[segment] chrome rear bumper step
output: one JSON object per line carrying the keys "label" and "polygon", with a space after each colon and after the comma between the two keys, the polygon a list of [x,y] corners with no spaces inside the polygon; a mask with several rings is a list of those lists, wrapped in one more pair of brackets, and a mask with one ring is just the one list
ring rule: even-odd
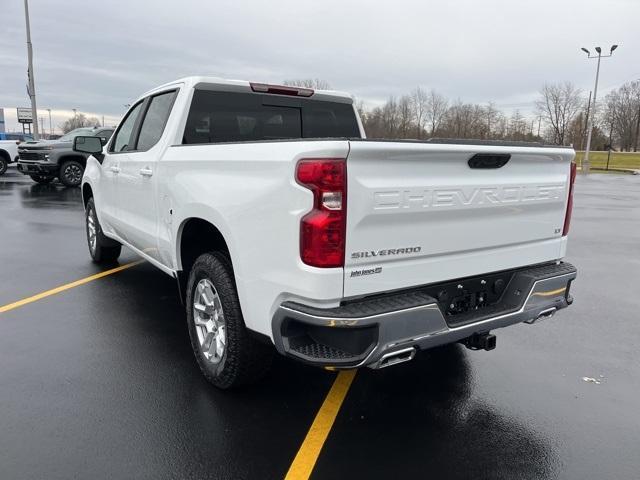
{"label": "chrome rear bumper step", "polygon": [[[571,282],[577,277],[577,270],[570,264],[561,262],[508,272],[511,278],[499,303],[463,314],[458,321],[442,309],[442,304],[426,292],[433,291],[433,285],[347,302],[337,307],[323,309],[294,302],[285,302],[277,309],[272,322],[273,336],[278,352],[313,365],[337,368],[354,368],[362,366],[381,368],[412,360],[417,349],[426,349],[487,334],[492,330],[523,322],[532,323],[551,316],[557,311],[570,305],[572,298],[569,293]],[[322,345],[323,349],[314,348],[314,344]]]}

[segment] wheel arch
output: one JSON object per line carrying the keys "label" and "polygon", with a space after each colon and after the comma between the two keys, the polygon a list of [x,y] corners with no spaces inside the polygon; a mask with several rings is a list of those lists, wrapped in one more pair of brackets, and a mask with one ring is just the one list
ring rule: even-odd
{"label": "wheel arch", "polygon": [[9,152],[3,149],[0,149],[0,157],[1,157],[7,161],[8,163],[12,163],[13,160],[12,160],[10,155]]}
{"label": "wheel arch", "polygon": [[189,217],[182,221],[178,229],[176,245],[176,251],[177,269],[187,272],[197,257],[201,254],[208,251],[222,251],[229,255],[229,246],[223,234],[218,227],[211,222],[201,217]]}
{"label": "wheel arch", "polygon": [[214,223],[201,217],[192,216],[187,218],[182,221],[178,229],[176,239],[176,275],[180,297],[183,302],[186,298],[186,289],[189,272],[196,259],[203,253],[211,251],[220,251],[226,254],[233,269],[229,245],[227,240],[221,231]]}
{"label": "wheel arch", "polygon": [[60,167],[67,161],[69,161],[73,160],[78,162],[84,167],[82,168],[86,168],[86,166],[87,158],[81,155],[74,153],[70,153],[68,154],[64,154],[59,157],[57,162]]}

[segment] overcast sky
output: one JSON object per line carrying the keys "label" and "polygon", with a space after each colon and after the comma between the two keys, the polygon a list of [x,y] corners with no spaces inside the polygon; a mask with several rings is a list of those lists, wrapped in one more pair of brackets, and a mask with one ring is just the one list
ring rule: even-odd
{"label": "overcast sky", "polygon": [[[336,89],[349,91],[371,106],[384,101],[388,96],[405,94],[417,85],[438,90],[448,97],[473,102],[493,102],[508,111],[518,107],[525,114],[531,111],[538,91],[543,83],[570,80],[586,91],[592,89],[596,61],[587,60],[579,48],[600,45],[607,51],[612,43],[621,45],[611,59],[602,60],[601,85],[603,91],[640,77],[640,0],[395,0],[387,2],[340,0],[292,1],[158,0],[146,2],[133,0],[81,1],[29,0],[39,116],[46,115],[46,107],[54,111],[54,128],[74,109],[116,122],[132,99],[151,87],[190,74],[210,74],[227,78],[280,82],[285,78],[324,78]],[[8,129],[15,129],[15,106],[29,106],[26,90],[26,48],[23,0],[0,0],[3,30],[0,39],[0,106],[4,106]]]}

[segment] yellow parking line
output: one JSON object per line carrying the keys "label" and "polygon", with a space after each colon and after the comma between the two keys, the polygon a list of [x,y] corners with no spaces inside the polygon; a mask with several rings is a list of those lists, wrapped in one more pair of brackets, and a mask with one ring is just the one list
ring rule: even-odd
{"label": "yellow parking line", "polygon": [[90,282],[121,271],[142,263],[145,260],[139,260],[108,270],[99,273],[91,276],[80,279],[75,281],[46,291],[23,299],[0,307],[0,313],[2,313],[18,308],[22,306],[39,300],[62,292],[67,290]]}
{"label": "yellow parking line", "polygon": [[353,381],[356,374],[357,370],[346,370],[340,372],[336,378],[313,422],[302,444],[287,473],[285,480],[307,480],[310,476],[317,460],[320,452],[332,427],[336,417]]}

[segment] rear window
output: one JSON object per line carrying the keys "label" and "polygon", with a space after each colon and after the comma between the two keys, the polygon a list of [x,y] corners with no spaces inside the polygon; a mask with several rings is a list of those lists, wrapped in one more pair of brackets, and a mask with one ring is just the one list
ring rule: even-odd
{"label": "rear window", "polygon": [[183,144],[231,142],[287,139],[344,137],[359,138],[360,134],[353,106],[349,104],[296,98],[287,98],[267,94],[218,92],[203,90],[195,90],[183,138]]}

